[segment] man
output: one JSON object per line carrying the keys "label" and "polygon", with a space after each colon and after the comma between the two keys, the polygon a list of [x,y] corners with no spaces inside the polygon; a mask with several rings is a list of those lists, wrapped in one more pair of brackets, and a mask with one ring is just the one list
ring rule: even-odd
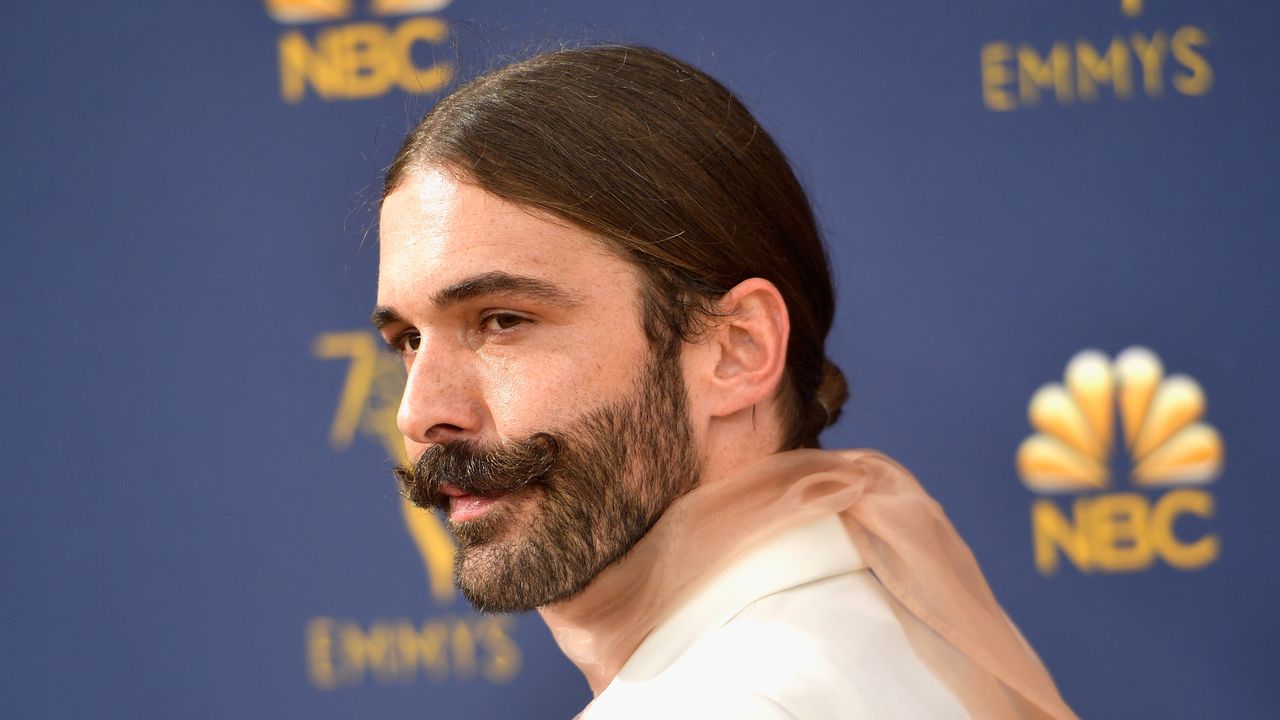
{"label": "man", "polygon": [[837,418],[846,395],[844,378],[823,352],[835,305],[826,256],[808,201],[778,147],[727,89],[687,64],[646,48],[603,47],[547,53],[482,76],[441,101],[408,136],[385,181],[381,219],[378,303],[372,321],[405,364],[408,378],[398,420],[413,465],[396,471],[412,501],[444,512],[458,543],[456,582],[476,608],[496,613],[539,609],[562,649],[583,671],[596,695],[584,717],[1072,717],[1049,677],[993,599],[970,554],[941,513],[903,469],[877,454],[816,451],[819,432]]}

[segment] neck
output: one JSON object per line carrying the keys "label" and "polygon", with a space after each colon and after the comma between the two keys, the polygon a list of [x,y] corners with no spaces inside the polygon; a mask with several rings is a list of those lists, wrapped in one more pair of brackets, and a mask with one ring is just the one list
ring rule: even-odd
{"label": "neck", "polygon": [[593,693],[597,695],[610,683],[655,623],[640,600],[645,595],[641,591],[645,584],[647,552],[636,553],[637,546],[622,559],[606,569],[582,592],[570,599],[538,609],[561,650],[583,673]]}
{"label": "neck", "polygon": [[700,529],[694,519],[701,513],[707,488],[705,484],[672,504],[645,536],[621,559],[601,572],[584,591],[570,599],[539,609],[561,651],[583,672],[594,694],[598,694],[610,683],[689,581],[688,574],[698,568],[682,562],[689,557],[680,550],[691,542],[690,531]]}
{"label": "neck", "polygon": [[802,469],[829,463],[825,453],[802,451],[773,456],[749,468],[712,480],[708,478],[696,489],[673,503],[643,539],[622,558],[597,576],[585,590],[570,599],[539,609],[562,652],[581,670],[596,695],[612,681],[651,630],[694,588],[745,550],[774,535],[781,529],[812,517],[811,513],[797,513],[794,500],[784,508],[779,503]]}

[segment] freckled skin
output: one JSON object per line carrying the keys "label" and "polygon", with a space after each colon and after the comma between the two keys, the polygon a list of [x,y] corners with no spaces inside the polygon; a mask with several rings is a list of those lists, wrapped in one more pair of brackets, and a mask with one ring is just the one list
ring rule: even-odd
{"label": "freckled skin", "polygon": [[[410,458],[416,458],[429,443],[466,438],[488,443],[520,437],[571,420],[581,412],[625,391],[651,353],[640,323],[639,279],[633,268],[586,232],[539,216],[439,170],[428,169],[413,175],[384,201],[381,219],[378,305],[390,307],[404,319],[382,329],[388,340],[407,330],[421,334],[418,349],[407,358],[407,384],[397,420]],[[532,277],[552,283],[571,294],[577,302],[573,307],[559,307],[535,299],[499,296],[475,298],[442,310],[432,303],[434,292],[469,277],[495,271]],[[486,323],[486,313],[508,311],[528,320],[504,331]]]}

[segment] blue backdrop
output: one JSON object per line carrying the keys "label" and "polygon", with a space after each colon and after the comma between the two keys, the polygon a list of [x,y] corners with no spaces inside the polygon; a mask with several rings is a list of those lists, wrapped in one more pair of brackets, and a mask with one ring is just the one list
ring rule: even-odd
{"label": "blue backdrop", "polygon": [[[1276,620],[1277,431],[1279,126],[1280,5],[1153,0],[784,3],[759,1],[510,4],[491,0],[329,0],[222,3],[150,0],[127,3],[6,3],[0,10],[3,263],[3,459],[0,704],[6,717],[338,718],[343,717],[571,717],[589,693],[535,616],[477,617],[440,580],[450,550],[435,519],[404,514],[387,467],[397,445],[390,424],[400,375],[375,353],[365,322],[375,294],[374,188],[405,130],[453,82],[532,48],[594,39],[649,43],[696,63],[735,88],[790,154],[813,197],[832,249],[841,299],[830,352],[853,380],[854,398],[826,445],[880,447],[915,470],[969,540],[996,591],[1083,717],[1246,718],[1280,715],[1280,621]],[[1035,473],[1062,460],[1049,451],[1017,460],[1029,435],[1060,451],[1089,401],[1120,427],[1111,359],[1129,346],[1147,347],[1181,383],[1146,414],[1169,425],[1164,474],[1143,484],[1138,451],[1121,432],[1065,458],[1092,462],[1072,486],[1049,492]],[[1031,399],[1087,348],[1102,379],[1029,421]]]}

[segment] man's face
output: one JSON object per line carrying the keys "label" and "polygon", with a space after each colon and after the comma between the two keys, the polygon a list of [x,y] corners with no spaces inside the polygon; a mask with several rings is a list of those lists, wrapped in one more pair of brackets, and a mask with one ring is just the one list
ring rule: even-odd
{"label": "man's face", "polygon": [[586,232],[536,215],[438,170],[413,175],[382,204],[378,301],[374,324],[405,359],[408,380],[397,420],[413,465],[399,473],[411,497],[420,504],[445,510],[460,547],[455,572],[460,586],[476,606],[497,611],[521,611],[571,597],[638,541],[671,501],[697,484],[698,460],[690,429],[678,358],[657,356],[642,330],[638,272]]}

